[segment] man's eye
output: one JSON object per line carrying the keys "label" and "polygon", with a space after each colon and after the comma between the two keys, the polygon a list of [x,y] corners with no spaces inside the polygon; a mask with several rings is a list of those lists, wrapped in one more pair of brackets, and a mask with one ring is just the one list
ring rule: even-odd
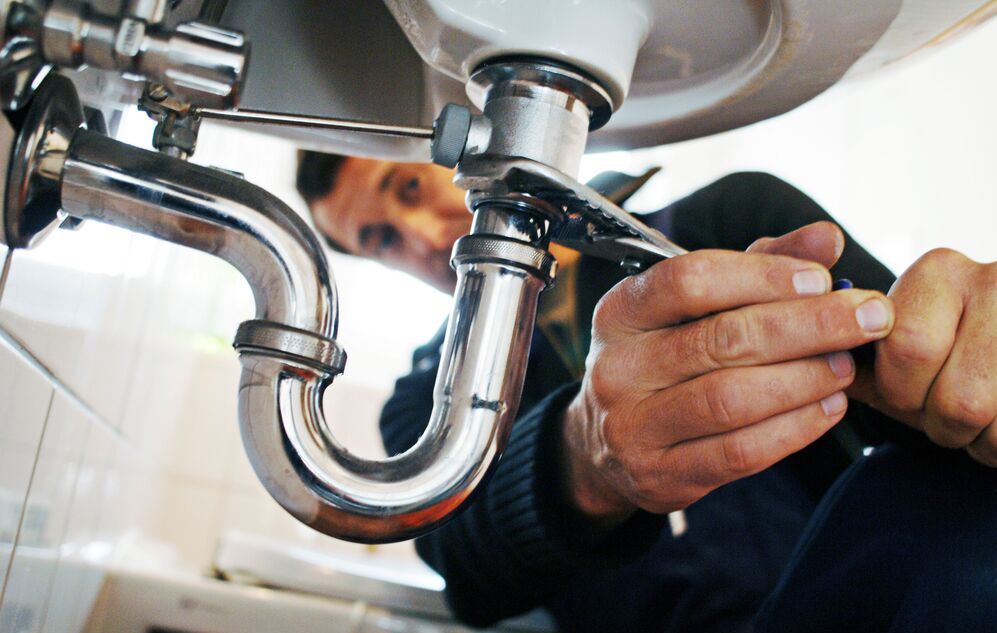
{"label": "man's eye", "polygon": [[398,190],[398,196],[401,201],[407,204],[414,204],[418,202],[421,185],[420,179],[417,177],[412,177],[402,181]]}
{"label": "man's eye", "polygon": [[372,254],[382,254],[398,246],[401,241],[401,235],[395,228],[389,225],[367,225],[360,228],[359,240],[361,247],[365,253]]}

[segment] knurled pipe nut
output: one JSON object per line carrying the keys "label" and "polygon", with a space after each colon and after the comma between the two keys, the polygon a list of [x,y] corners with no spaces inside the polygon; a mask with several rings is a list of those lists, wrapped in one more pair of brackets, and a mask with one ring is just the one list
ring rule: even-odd
{"label": "knurled pipe nut", "polygon": [[459,265],[480,262],[494,262],[520,267],[539,277],[548,285],[552,283],[557,271],[557,259],[547,251],[513,239],[475,235],[469,235],[458,239],[454,246],[451,263],[455,268]]}
{"label": "knurled pipe nut", "polygon": [[240,352],[251,351],[266,354],[271,351],[276,357],[285,357],[314,366],[337,375],[343,372],[347,357],[346,352],[336,341],[308,331],[278,323],[262,320],[249,320],[239,326],[232,346]]}

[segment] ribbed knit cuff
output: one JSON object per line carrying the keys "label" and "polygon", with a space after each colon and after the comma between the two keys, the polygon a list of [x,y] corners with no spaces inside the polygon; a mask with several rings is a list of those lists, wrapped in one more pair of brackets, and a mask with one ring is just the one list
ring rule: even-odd
{"label": "ribbed knit cuff", "polygon": [[578,568],[611,567],[629,562],[646,552],[661,535],[667,518],[640,512],[610,534],[592,529],[587,522],[566,500],[562,492],[560,456],[561,420],[564,411],[579,390],[579,383],[573,383],[560,388],[519,419],[514,427],[505,456],[488,488],[486,501],[498,531],[522,564],[550,577],[567,574]]}

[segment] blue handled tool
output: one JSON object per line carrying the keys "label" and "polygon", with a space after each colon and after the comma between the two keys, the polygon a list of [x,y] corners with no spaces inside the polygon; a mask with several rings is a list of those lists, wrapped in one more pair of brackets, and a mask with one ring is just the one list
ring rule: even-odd
{"label": "blue handled tool", "polygon": [[855,288],[851,280],[844,278],[834,281],[832,287],[832,291],[835,291]]}

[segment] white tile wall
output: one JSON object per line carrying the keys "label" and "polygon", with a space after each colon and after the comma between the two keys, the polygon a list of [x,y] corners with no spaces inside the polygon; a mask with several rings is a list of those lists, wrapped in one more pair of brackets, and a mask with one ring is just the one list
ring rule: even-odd
{"label": "white tile wall", "polygon": [[[57,567],[51,584],[50,596],[41,630],[50,633],[77,633],[85,622],[99,591],[104,577],[103,570],[113,552],[113,543],[124,523],[109,523],[106,516],[119,501],[108,481],[125,469],[116,460],[126,453],[118,451],[125,445],[112,429],[66,402],[67,406],[90,427],[78,474],[72,500],[69,505],[66,529],[59,547]],[[119,526],[117,530],[108,528],[115,525]]]}
{"label": "white tile wall", "polygon": [[29,485],[37,456],[42,433],[53,393],[52,386],[7,347],[0,343],[0,602],[8,582],[8,569],[15,540],[21,527]]}
{"label": "white tile wall", "polygon": [[[64,397],[56,393],[46,422],[39,453],[28,489],[21,527],[16,541],[0,611],[0,628],[14,624],[11,630],[21,633],[41,631],[57,571],[61,548],[66,542],[76,486],[90,424]],[[55,596],[56,601],[62,601],[64,596]]]}

